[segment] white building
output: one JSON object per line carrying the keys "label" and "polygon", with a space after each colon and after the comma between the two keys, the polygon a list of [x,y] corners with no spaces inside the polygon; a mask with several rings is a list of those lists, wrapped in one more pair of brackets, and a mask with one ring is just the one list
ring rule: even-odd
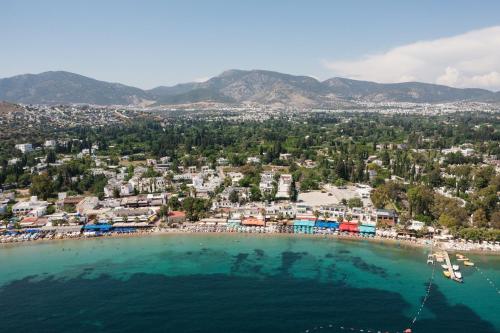
{"label": "white building", "polygon": [[229,160],[225,158],[221,157],[216,160],[218,161],[216,161],[219,166],[225,166],[229,165]]}
{"label": "white building", "polygon": [[21,144],[17,144],[16,143],[15,148],[19,150],[23,153],[27,153],[33,151],[33,148],[31,143],[25,143]]}
{"label": "white building", "polygon": [[44,147],[47,148],[55,148],[57,144],[56,140],[46,140],[44,144]]}
{"label": "white building", "polygon": [[263,193],[270,193],[273,191],[274,187],[274,173],[272,172],[265,172],[261,174],[261,178],[259,186],[260,191]]}
{"label": "white building", "polygon": [[24,201],[16,203],[12,208],[13,215],[29,215],[38,217],[46,214],[48,203],[47,201],[39,201],[36,196],[32,196],[29,201]]}
{"label": "white building", "polygon": [[291,159],[292,155],[289,153],[280,153],[279,158],[281,160],[287,160]]}
{"label": "white building", "polygon": [[227,176],[230,177],[233,185],[238,185],[240,180],[243,179],[244,176],[243,175],[241,172],[229,172],[228,171]]}
{"label": "white building", "polygon": [[260,163],[260,158],[258,157],[248,157],[247,159],[247,163],[250,164],[256,164]]}
{"label": "white building", "polygon": [[8,160],[8,165],[16,165],[19,161],[20,163],[20,159],[18,158],[15,158]]}
{"label": "white building", "polygon": [[292,181],[292,176],[289,174],[282,174],[280,177],[278,185],[278,190],[276,196],[278,198],[289,198],[290,196],[290,192]]}

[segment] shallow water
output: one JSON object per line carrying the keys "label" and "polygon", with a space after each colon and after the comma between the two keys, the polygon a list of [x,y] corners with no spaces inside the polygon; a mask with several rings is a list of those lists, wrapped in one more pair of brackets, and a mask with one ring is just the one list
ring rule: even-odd
{"label": "shallow water", "polygon": [[[12,332],[42,331],[97,332],[249,332],[341,332],[351,328],[377,331],[400,332],[409,326],[425,294],[433,267],[425,265],[427,250],[383,245],[371,242],[305,237],[265,237],[242,235],[159,235],[143,237],[51,242],[0,247],[0,315],[1,331]],[[422,313],[412,328],[416,332],[500,332],[500,296],[484,276],[489,277],[496,286],[500,286],[500,257],[471,255],[483,274],[472,268],[462,268],[465,284],[459,284],[446,279],[437,267],[430,295]]]}

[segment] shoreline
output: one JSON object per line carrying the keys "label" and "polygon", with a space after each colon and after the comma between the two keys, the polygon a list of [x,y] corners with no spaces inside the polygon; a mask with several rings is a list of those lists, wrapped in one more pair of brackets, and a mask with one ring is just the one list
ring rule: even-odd
{"label": "shoreline", "polygon": [[[216,232],[189,231],[178,229],[166,229],[162,230],[124,234],[110,233],[112,234],[95,237],[87,237],[83,236],[77,237],[66,237],[54,239],[41,239],[26,241],[10,242],[0,243],[0,248],[13,248],[18,246],[27,245],[47,244],[57,242],[95,240],[99,239],[103,240],[111,238],[118,239],[145,237],[188,235],[202,235],[209,236],[225,235],[223,236],[242,235],[252,237],[259,237],[270,238],[277,237],[300,238],[311,238],[349,241],[354,242],[366,241],[385,246],[404,248],[409,249],[414,248],[427,249],[431,249],[431,240],[426,240],[430,243],[405,239],[396,239],[377,236],[371,237],[364,237],[352,235],[332,234],[305,234],[283,233],[253,233],[231,232],[226,231]],[[457,253],[462,252],[481,255],[500,255],[499,251],[475,249],[452,249],[448,248],[444,249],[438,245],[434,249],[446,250],[451,253]]]}

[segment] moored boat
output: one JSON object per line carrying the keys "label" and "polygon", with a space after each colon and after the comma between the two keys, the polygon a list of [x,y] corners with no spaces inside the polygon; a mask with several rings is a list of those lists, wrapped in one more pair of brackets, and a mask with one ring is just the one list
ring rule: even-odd
{"label": "moored boat", "polygon": [[452,265],[452,267],[454,271],[458,271],[460,269],[459,265]]}
{"label": "moored boat", "polygon": [[443,271],[443,275],[448,278],[452,277],[451,276],[451,273],[447,270],[445,271]]}
{"label": "moored boat", "polygon": [[435,256],[437,262],[444,262],[444,258],[442,254],[440,253],[436,253]]}
{"label": "moored boat", "polygon": [[470,261],[466,260],[468,261],[464,261],[464,265],[467,266],[474,266],[474,263]]}

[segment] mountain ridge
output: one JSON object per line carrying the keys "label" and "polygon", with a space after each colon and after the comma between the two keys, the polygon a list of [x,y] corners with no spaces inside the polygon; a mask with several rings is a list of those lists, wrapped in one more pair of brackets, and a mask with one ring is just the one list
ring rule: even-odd
{"label": "mountain ridge", "polygon": [[416,82],[390,83],[380,83],[336,77],[321,81],[309,76],[294,75],[264,70],[243,70],[233,69],[226,71],[203,82],[194,82],[178,84],[173,86],[160,86],[147,90],[121,84],[97,80],[86,76],[64,71],[50,71],[37,74],[26,74],[0,79],[0,100],[26,104],[80,104],[115,105],[137,105],[145,102],[156,105],[192,104],[202,102],[209,102],[225,104],[256,104],[300,107],[298,108],[331,107],[339,103],[353,101],[376,102],[400,102],[433,103],[466,101],[489,102],[500,102],[500,93],[478,88],[456,88],[435,84]]}

